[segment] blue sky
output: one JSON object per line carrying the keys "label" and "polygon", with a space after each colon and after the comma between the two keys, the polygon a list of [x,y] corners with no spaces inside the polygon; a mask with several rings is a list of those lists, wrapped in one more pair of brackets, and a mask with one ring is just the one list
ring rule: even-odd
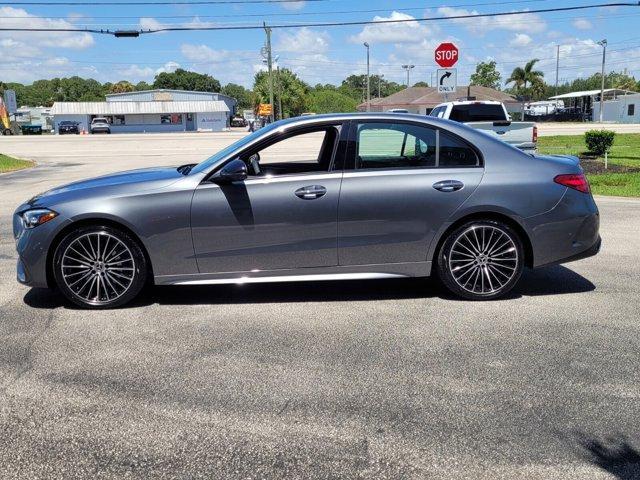
{"label": "blue sky", "polygon": [[[513,68],[532,58],[541,58],[540,67],[549,83],[554,83],[556,45],[561,45],[560,80],[570,80],[599,71],[602,51],[596,42],[606,37],[608,41],[607,70],[625,71],[640,78],[640,7],[631,7],[465,20],[342,27],[314,27],[273,30],[273,49],[281,67],[291,68],[309,83],[339,83],[346,75],[366,72],[364,40],[371,45],[371,71],[393,81],[404,82],[406,77],[401,65],[408,62],[417,65],[411,74],[411,83],[429,80],[436,67],[432,51],[441,41],[453,41],[460,48],[459,83],[465,85],[478,60],[496,59],[504,80]],[[28,83],[36,79],[78,75],[104,81],[130,80],[151,82],[157,73],[181,67],[213,75],[223,83],[232,82],[251,87],[254,73],[262,67],[260,49],[266,40],[262,30],[239,31],[166,33],[143,36],[137,39],[123,39],[83,33],[26,33],[0,32],[0,80]],[[0,4],[0,26],[41,27],[75,27],[125,29],[152,28],[162,25],[206,25],[316,22],[447,16],[475,12],[518,11],[592,3],[588,1],[523,0],[499,3],[491,0],[453,0],[449,3],[411,0],[330,0],[319,2],[299,2],[288,4],[137,6],[11,6]]]}

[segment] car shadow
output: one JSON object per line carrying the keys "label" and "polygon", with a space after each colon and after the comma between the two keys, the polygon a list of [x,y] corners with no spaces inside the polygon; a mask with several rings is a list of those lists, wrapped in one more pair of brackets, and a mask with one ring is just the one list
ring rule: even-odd
{"label": "car shadow", "polygon": [[612,475],[617,479],[622,480],[636,480],[640,479],[640,449],[632,444],[627,436],[620,434],[602,439],[591,437],[583,433],[576,433],[575,436],[582,455],[589,462]]}
{"label": "car shadow", "polygon": [[[125,307],[139,307],[153,304],[168,305],[227,304],[366,301],[387,300],[395,300],[436,297],[451,300],[464,301],[452,295],[431,278],[421,279],[408,279],[319,282],[290,282],[258,284],[198,286],[156,286],[145,289],[138,298]],[[512,299],[527,296],[554,295],[589,292],[596,288],[592,282],[575,272],[563,266],[557,265],[535,270],[525,270],[519,283],[505,298]],[[24,296],[24,302],[29,306],[35,308],[54,308],[62,306],[73,308],[58,292],[46,289],[32,289]]]}

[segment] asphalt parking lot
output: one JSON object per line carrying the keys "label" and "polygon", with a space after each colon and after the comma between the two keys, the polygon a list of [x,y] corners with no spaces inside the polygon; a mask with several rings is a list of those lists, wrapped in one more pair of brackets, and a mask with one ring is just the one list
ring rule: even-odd
{"label": "asphalt parking lot", "polygon": [[599,197],[603,250],[597,257],[526,273],[509,299],[480,303],[453,300],[429,280],[410,280],[199,287],[167,287],[151,289],[134,306],[114,311],[81,311],[68,306],[55,292],[19,286],[15,281],[16,256],[11,230],[11,213],[21,201],[52,186],[108,172],[155,165],[180,164],[199,161],[244,133],[83,137],[0,138],[0,152],[37,160],[37,168],[0,177],[0,479],[117,479],[400,478],[491,479],[640,479],[640,234],[640,201]]}

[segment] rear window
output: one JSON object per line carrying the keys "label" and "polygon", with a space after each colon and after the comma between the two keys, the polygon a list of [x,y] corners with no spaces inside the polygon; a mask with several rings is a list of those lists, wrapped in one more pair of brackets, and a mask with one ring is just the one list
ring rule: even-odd
{"label": "rear window", "polygon": [[450,115],[450,119],[460,122],[497,121],[505,121],[506,119],[502,105],[498,104],[469,104],[465,105],[454,105]]}

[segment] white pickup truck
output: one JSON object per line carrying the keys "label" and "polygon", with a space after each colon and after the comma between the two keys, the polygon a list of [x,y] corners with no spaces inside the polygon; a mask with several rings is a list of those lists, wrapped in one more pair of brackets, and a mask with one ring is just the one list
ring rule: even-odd
{"label": "white pickup truck", "polygon": [[435,117],[458,121],[496,137],[528,153],[536,153],[537,147],[537,128],[535,122],[512,122],[504,104],[496,101],[482,101],[467,100],[442,103],[438,105],[431,111],[430,115]]}

